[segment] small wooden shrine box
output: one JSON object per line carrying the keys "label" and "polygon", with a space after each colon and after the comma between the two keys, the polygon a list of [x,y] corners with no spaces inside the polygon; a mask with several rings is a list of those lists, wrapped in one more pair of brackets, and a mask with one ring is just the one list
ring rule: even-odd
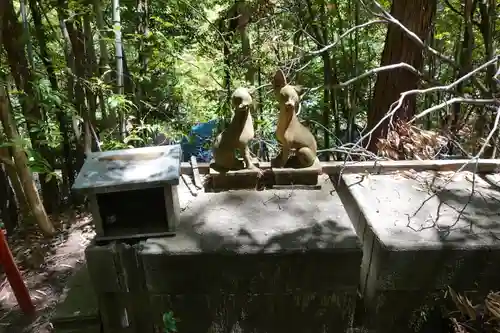
{"label": "small wooden shrine box", "polygon": [[180,209],[177,188],[179,182],[182,151],[180,145],[159,146],[91,153],[87,158],[73,186],[73,190],[84,194],[88,197],[96,231],[96,241],[157,237],[173,234],[179,224],[180,216]]}

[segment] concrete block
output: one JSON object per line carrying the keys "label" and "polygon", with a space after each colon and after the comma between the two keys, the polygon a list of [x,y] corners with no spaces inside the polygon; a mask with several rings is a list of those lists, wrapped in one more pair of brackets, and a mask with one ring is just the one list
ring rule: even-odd
{"label": "concrete block", "polygon": [[71,277],[66,288],[63,300],[58,303],[55,313],[50,320],[56,333],[101,333],[101,325],[99,313],[97,297],[92,289],[88,272],[86,266],[83,266]]}
{"label": "concrete block", "polygon": [[[301,321],[303,326],[309,323],[310,328],[297,330],[301,332],[341,332],[340,327],[350,327],[356,298],[362,253],[358,239],[340,201],[326,177],[321,177],[324,184],[321,190],[303,190],[235,191],[219,193],[202,193],[188,205],[182,214],[179,229],[175,237],[150,239],[140,243],[138,257],[143,264],[147,289],[165,311],[172,310],[186,326],[181,331],[192,331],[221,332],[233,325],[251,325],[239,332],[284,332]],[[225,316],[215,320],[212,328],[194,327],[198,325],[205,325],[204,318],[210,318],[217,309]],[[236,318],[236,323],[227,322],[226,317]],[[279,313],[273,320],[273,312]]]}
{"label": "concrete block", "polygon": [[[209,174],[211,179],[212,185],[211,190],[216,191],[227,190],[250,189],[256,189],[259,179],[259,174],[258,170],[246,169],[230,171],[223,173],[221,173],[210,167]],[[258,163],[253,163],[257,166],[258,166]]]}
{"label": "concrete block", "polygon": [[[444,176],[423,172],[417,175],[417,179],[410,179],[398,174],[374,175],[343,175],[336,188],[363,244],[363,259],[360,278],[362,295],[371,315],[376,318],[385,318],[384,311],[392,314],[392,318],[386,322],[377,321],[381,330],[390,332],[387,322],[394,322],[394,304],[405,304],[408,310],[400,315],[412,315],[410,309],[417,309],[424,296],[451,285],[456,290],[488,289],[497,287],[500,276],[500,268],[497,263],[500,258],[500,194],[488,184],[475,177],[474,193],[471,186],[472,173],[459,173],[447,185]],[[441,191],[430,193],[428,183]],[[419,297],[408,297],[413,293]]]}
{"label": "concrete block", "polygon": [[221,333],[227,332],[256,333],[272,332],[277,333],[302,332],[308,333],[339,332],[347,332],[352,323],[352,310],[354,306],[352,293],[347,291],[332,291],[318,293],[302,292],[283,294],[252,294],[248,293],[228,294],[223,293],[174,295],[174,294],[152,296],[155,322],[158,329],[161,324],[161,316],[168,311],[172,311],[176,319],[179,332],[198,332]]}
{"label": "concrete block", "polygon": [[274,184],[279,185],[316,185],[318,182],[318,176],[322,173],[322,169],[318,158],[315,162],[311,167],[303,168],[271,168],[274,175]]}

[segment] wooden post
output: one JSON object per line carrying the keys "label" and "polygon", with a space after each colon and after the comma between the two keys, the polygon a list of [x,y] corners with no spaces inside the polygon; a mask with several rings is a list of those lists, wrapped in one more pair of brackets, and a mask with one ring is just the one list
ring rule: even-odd
{"label": "wooden post", "polygon": [[24,282],[17,266],[14,261],[12,254],[8,245],[4,234],[4,230],[0,230],[0,262],[3,267],[8,280],[12,288],[19,305],[22,311],[27,315],[33,315],[35,311],[35,308],[30,296],[27,288]]}

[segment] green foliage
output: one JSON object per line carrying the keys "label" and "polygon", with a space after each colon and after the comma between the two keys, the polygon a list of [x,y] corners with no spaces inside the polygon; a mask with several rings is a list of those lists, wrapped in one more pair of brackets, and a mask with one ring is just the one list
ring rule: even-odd
{"label": "green foliage", "polygon": [[[99,1],[105,27],[98,32],[93,1],[70,0],[65,14],[74,22],[74,29],[81,29],[84,15],[91,15],[91,30],[89,34],[98,62],[101,55],[101,41],[109,55],[106,67],[98,70],[86,63],[86,77],[77,77],[74,65],[66,59],[65,50],[72,45],[61,29],[58,9],[54,0],[42,0],[40,8],[48,52],[56,74],[58,89],[52,87],[39,51],[40,43],[34,36],[33,22],[29,20],[30,42],[35,51],[33,60],[34,85],[38,104],[43,111],[43,122],[35,122],[21,112],[20,96],[24,93],[10,85],[10,98],[21,136],[27,139],[26,124],[30,121],[31,128],[43,138],[43,143],[56,152],[61,152],[62,134],[57,114],[61,111],[66,117],[82,118],[85,110],[92,107],[86,94],[84,107],[78,106],[74,84],[81,83],[87,95],[92,93],[97,102],[94,110],[89,110],[104,150],[149,145],[160,131],[170,138],[179,139],[188,133],[193,124],[214,119],[229,118],[225,77],[228,69],[232,90],[239,85],[250,85],[243,80],[246,70],[239,33],[232,38],[220,31],[219,21],[234,2],[225,0],[172,0],[149,1],[146,12],[137,7],[141,1],[120,0],[121,23],[113,23],[111,0]],[[286,69],[292,82],[307,87],[300,118],[307,120],[321,143],[325,132],[338,136],[336,124],[342,129],[353,120],[361,126],[365,124],[377,76],[371,75],[335,92],[335,103],[324,104],[324,85],[333,83],[324,82],[325,62],[322,54],[311,54],[326,44],[336,43],[327,53],[336,82],[345,82],[379,65],[385,41],[387,24],[371,24],[340,38],[349,28],[376,19],[360,2],[343,0],[316,0],[284,2],[279,0],[272,9],[254,16],[247,28],[251,42],[253,67],[257,69],[254,84],[256,140],[273,140],[278,113],[275,97],[269,85],[277,66]],[[464,18],[445,4],[439,3],[433,26],[433,38],[427,43],[452,60],[459,57],[464,28]],[[457,70],[425,54],[424,72],[444,84],[456,80]],[[113,29],[119,29],[122,33],[125,68],[125,94],[116,94],[116,74],[115,43]],[[485,42],[478,28],[474,26],[473,67],[483,63],[485,58]],[[118,139],[119,126],[114,118],[121,118],[130,122],[127,135],[122,141]],[[482,94],[477,88],[467,82],[462,93],[475,97]],[[32,154],[32,168],[53,170]],[[0,70],[6,73],[10,70],[7,58],[1,53]],[[230,59],[224,59],[223,48],[225,40],[231,50]],[[457,0],[449,0],[451,6],[461,12],[463,4]],[[392,1],[380,0],[380,4],[389,11]],[[498,39],[498,24],[491,39]],[[420,107],[429,101],[419,98]],[[473,19],[479,21],[479,9]],[[323,125],[326,117],[329,123],[326,129]],[[15,8],[19,9],[19,1],[14,1]],[[477,76],[484,80],[485,72]],[[444,98],[440,94],[433,101]],[[227,69],[225,60],[231,62]],[[250,5],[258,2],[249,0]]]}
{"label": "green foliage", "polygon": [[174,315],[172,311],[169,311],[163,314],[164,333],[172,333],[177,332],[177,328],[176,326],[178,319],[174,318]]}

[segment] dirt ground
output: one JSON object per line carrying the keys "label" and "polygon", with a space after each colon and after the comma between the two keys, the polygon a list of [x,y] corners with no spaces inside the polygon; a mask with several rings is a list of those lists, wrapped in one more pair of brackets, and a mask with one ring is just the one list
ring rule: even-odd
{"label": "dirt ground", "polygon": [[50,240],[45,240],[35,231],[26,230],[8,236],[9,245],[30,292],[31,297],[36,307],[36,314],[33,319],[23,315],[4,273],[0,271],[0,333],[48,333],[53,331],[49,320],[59,299],[63,296],[64,288],[68,279],[73,273],[84,261],[84,249],[94,236],[94,232],[91,223],[91,217],[87,214],[68,213],[52,219],[54,223],[61,231],[57,236]]}

